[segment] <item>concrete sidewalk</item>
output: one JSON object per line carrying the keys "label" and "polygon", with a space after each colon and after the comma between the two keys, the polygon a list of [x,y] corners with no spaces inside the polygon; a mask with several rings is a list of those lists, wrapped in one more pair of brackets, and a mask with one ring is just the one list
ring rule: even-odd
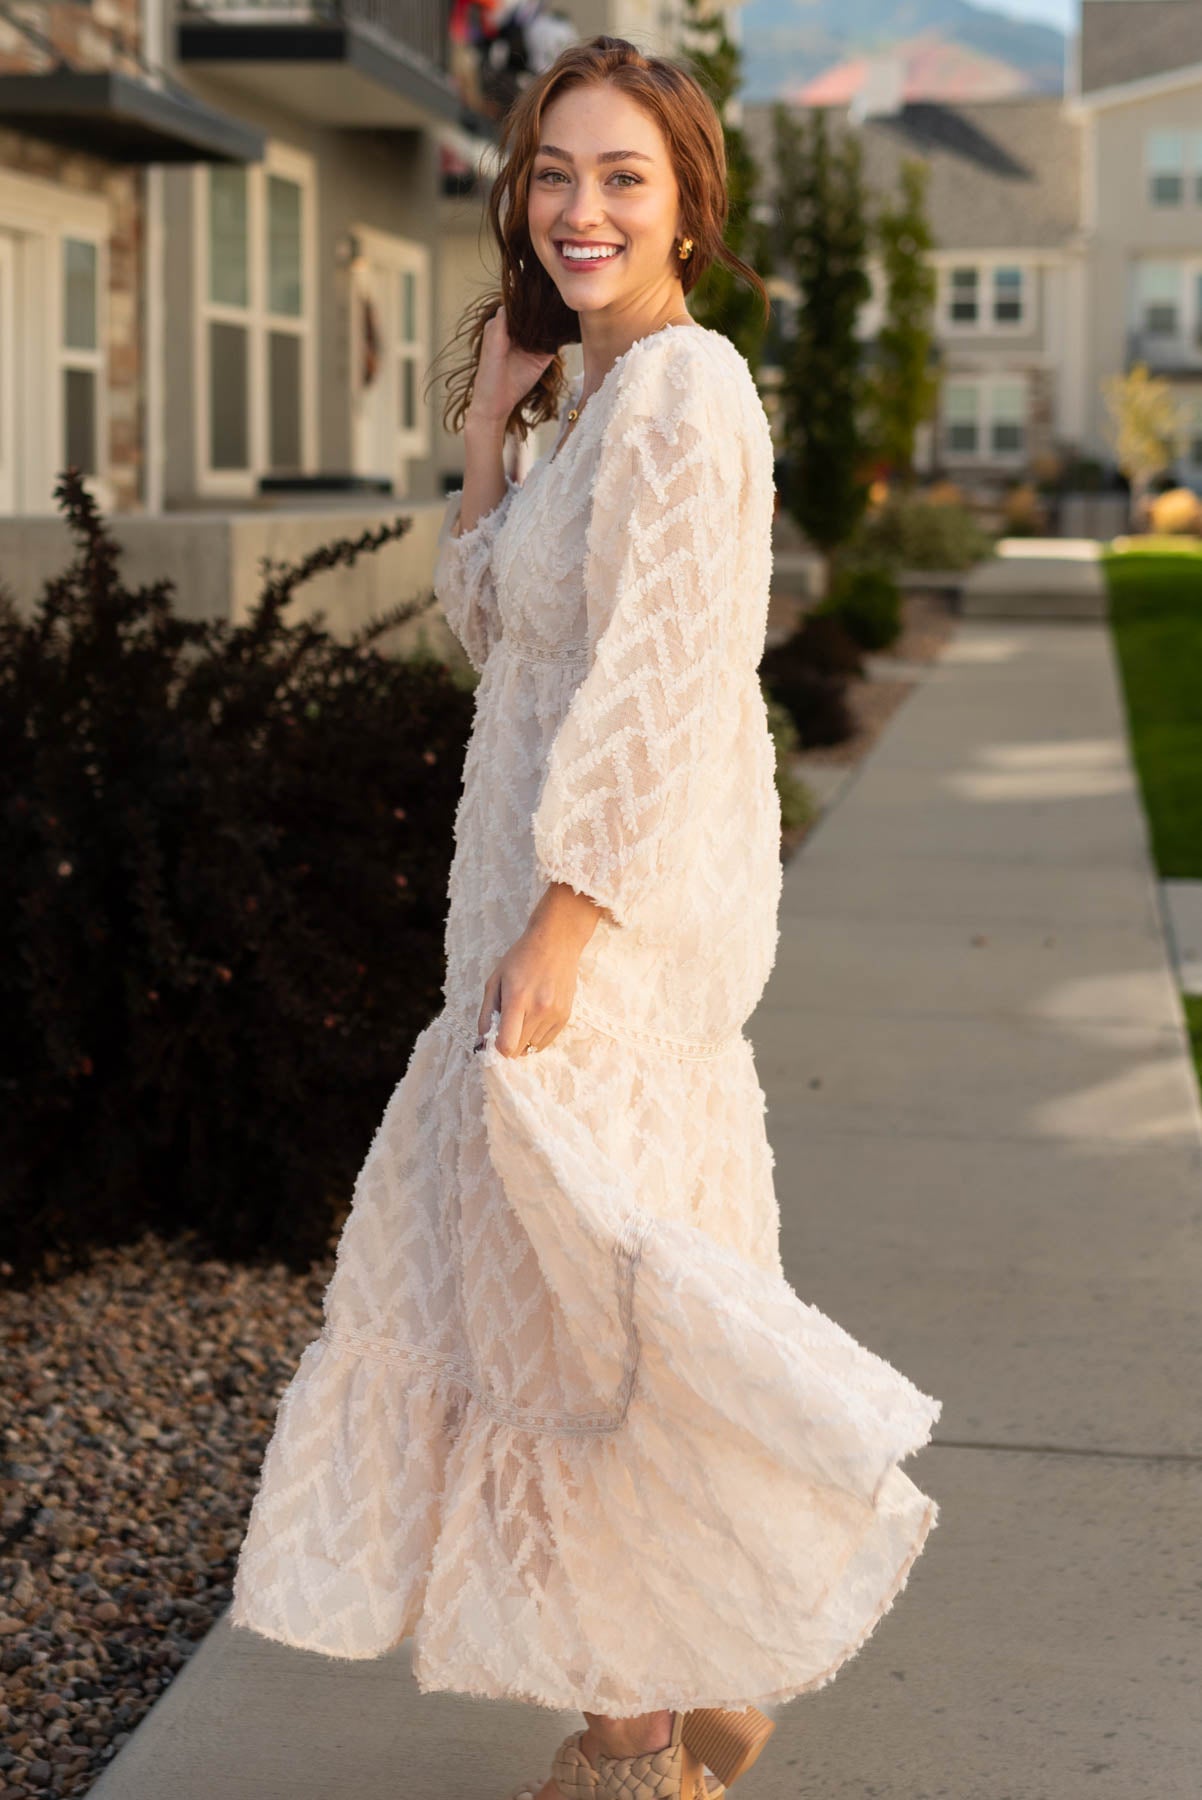
{"label": "concrete sidewalk", "polygon": [[[941,1503],[941,1518],[896,1607],[832,1684],[781,1709],[777,1736],[743,1789],[754,1800],[1196,1800],[1202,1789],[1198,1559],[1202,1536],[1202,1330],[1202,1121],[1153,886],[1105,626],[962,624],[934,674],[912,695],[787,871],[777,969],[751,1030],[769,1103],[789,1277],[799,1292],[945,1402],[934,1445],[904,1466]],[[531,1709],[415,1692],[404,1651],[370,1664],[340,1665],[231,1632],[221,1620],[92,1793],[113,1800],[504,1800],[519,1778],[539,1771],[570,1720]]]}

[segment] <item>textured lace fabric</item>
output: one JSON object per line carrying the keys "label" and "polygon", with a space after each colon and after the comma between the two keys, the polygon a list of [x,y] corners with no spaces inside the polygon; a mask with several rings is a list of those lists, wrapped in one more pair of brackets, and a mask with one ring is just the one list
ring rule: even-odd
{"label": "textured lace fabric", "polygon": [[[468,531],[454,536],[461,495],[449,497],[434,580],[447,617],[481,676],[457,819],[447,923],[444,1007],[419,1038],[364,1160],[324,1301],[324,1321],[282,1397],[235,1575],[231,1623],[339,1658],[376,1657],[412,1634],[419,1685],[615,1715],[786,1698],[821,1685],[859,1648],[904,1586],[938,1511],[898,1465],[928,1440],[941,1405],[795,1293],[783,1278],[765,1101],[744,1027],[774,964],[781,875],[773,751],[758,681],[771,571],[772,445],[748,365],[725,337],[691,324],[641,338],[611,368],[572,435]],[[581,959],[571,1021],[544,1052],[510,1059],[496,1049],[497,1014],[478,1054],[473,1048],[485,979],[550,881],[566,882],[605,909]]]}

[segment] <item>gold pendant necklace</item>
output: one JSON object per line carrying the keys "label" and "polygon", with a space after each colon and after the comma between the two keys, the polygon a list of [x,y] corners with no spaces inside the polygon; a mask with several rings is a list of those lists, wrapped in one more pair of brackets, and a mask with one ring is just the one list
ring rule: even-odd
{"label": "gold pendant necklace", "polygon": [[[583,395],[579,405],[568,410],[566,417],[569,424],[576,422],[582,412],[585,401]],[[691,315],[687,312],[677,318],[668,320],[657,330],[662,330],[669,326],[686,323],[693,323]]]}

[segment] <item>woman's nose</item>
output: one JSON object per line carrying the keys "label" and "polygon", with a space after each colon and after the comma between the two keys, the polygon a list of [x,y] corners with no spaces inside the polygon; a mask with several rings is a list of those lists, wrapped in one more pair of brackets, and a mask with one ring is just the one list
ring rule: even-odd
{"label": "woman's nose", "polygon": [[564,223],[573,231],[582,231],[586,227],[595,227],[603,216],[604,210],[600,203],[598,196],[582,184],[563,208]]}

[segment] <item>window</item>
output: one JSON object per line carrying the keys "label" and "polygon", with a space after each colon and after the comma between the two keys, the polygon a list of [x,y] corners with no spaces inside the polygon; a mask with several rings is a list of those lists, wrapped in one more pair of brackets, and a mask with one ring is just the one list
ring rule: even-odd
{"label": "window", "polygon": [[1022,324],[1024,316],[1024,287],[1023,270],[1016,266],[998,266],[993,269],[993,320],[995,324],[1006,325]]}
{"label": "window", "polygon": [[1184,175],[1185,141],[1182,132],[1169,130],[1155,130],[1148,133],[1146,156],[1149,200],[1153,206],[1176,206],[1181,204],[1184,196]]}
{"label": "window", "polygon": [[1202,400],[1194,398],[1185,403],[1183,421],[1184,431],[1182,447],[1183,460],[1191,469],[1202,471]]}
{"label": "window", "polygon": [[999,456],[1021,455],[1024,447],[1025,391],[1022,382],[994,383],[991,389],[991,429],[990,444],[992,452]]}
{"label": "window", "polygon": [[1182,265],[1176,262],[1155,262],[1146,260],[1137,263],[1136,284],[1138,328],[1146,337],[1174,339],[1179,335],[1181,319],[1181,285]]}
{"label": "window", "polygon": [[945,440],[949,453],[976,455],[978,447],[978,413],[979,391],[975,384],[949,383],[945,390]]}
{"label": "window", "polygon": [[947,268],[944,287],[944,322],[948,329],[962,332],[995,330],[1009,332],[1030,324],[1029,271],[1025,265],[987,261],[979,265],[958,264]]}
{"label": "window", "polygon": [[1011,462],[1022,457],[1026,446],[1026,383],[1020,378],[963,377],[946,382],[942,392],[943,448],[949,459],[988,459]]}
{"label": "window", "polygon": [[418,384],[420,372],[421,340],[417,299],[417,271],[411,267],[397,271],[399,287],[398,298],[399,327],[397,341],[398,381],[398,423],[402,436],[411,435],[419,429],[418,398]]}
{"label": "window", "polygon": [[61,384],[62,462],[75,466],[86,476],[96,476],[101,466],[100,421],[104,358],[102,353],[99,314],[100,290],[100,247],[96,241],[69,235],[62,238],[62,340],[60,350]]}
{"label": "window", "polygon": [[224,491],[245,491],[258,473],[300,471],[309,460],[306,428],[312,402],[310,360],[314,307],[309,260],[312,245],[311,178],[308,163],[276,150],[265,167],[212,166],[199,177],[205,185],[204,240],[201,485],[215,478]]}
{"label": "window", "polygon": [[974,324],[978,322],[978,270],[974,267],[958,267],[951,270],[951,293],[949,315],[952,322],[960,324]]}

